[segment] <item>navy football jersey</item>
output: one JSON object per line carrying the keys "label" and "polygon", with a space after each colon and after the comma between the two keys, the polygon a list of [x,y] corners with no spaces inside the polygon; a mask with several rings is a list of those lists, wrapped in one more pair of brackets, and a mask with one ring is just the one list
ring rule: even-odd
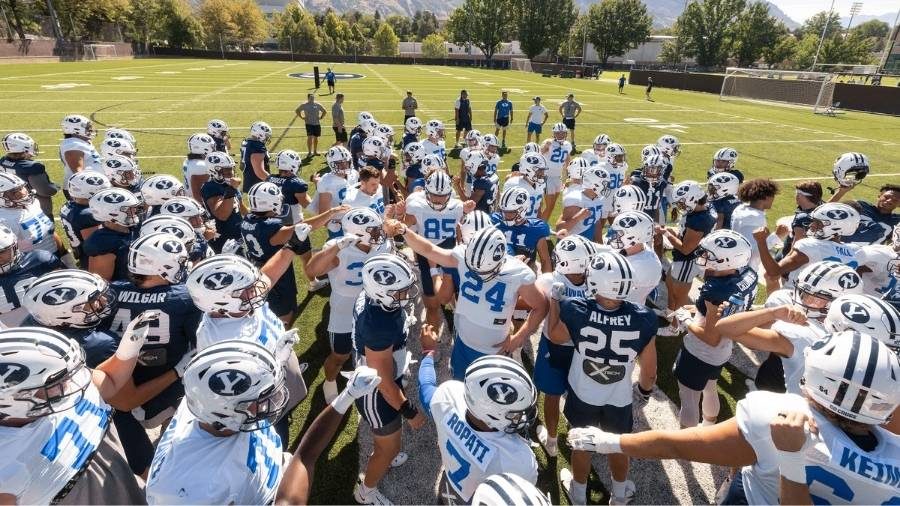
{"label": "navy football jersey", "polygon": [[405,175],[408,181],[424,178],[424,175],[421,169],[421,163],[417,163],[415,164],[411,164],[406,168]]}
{"label": "navy football jersey", "polygon": [[475,210],[491,213],[494,200],[495,193],[497,190],[496,184],[489,176],[485,176],[474,179],[473,184],[473,192],[476,190],[483,190],[484,192],[480,199],[476,203]]}
{"label": "navy football jersey", "polygon": [[193,244],[193,246],[189,254],[189,260],[192,262],[197,262],[211,256],[215,253],[210,246],[208,241],[200,234],[196,234],[196,238]]}
{"label": "navy football jersey", "polygon": [[364,356],[366,347],[376,352],[389,349],[395,352],[405,349],[407,341],[406,312],[400,309],[388,311],[368,299],[365,295],[361,294],[354,308],[353,315],[353,341],[355,352],[360,356]]}
{"label": "navy football jersey", "polygon": [[210,136],[213,138],[215,145],[215,151],[223,152],[227,152],[227,147],[226,142],[224,137]]}
{"label": "navy football jersey", "polygon": [[416,134],[412,133],[407,133],[403,136],[402,140],[402,144],[401,149],[405,149],[407,145],[413,142],[418,142],[418,139]]}
{"label": "navy football jersey", "polygon": [[[295,223],[292,211],[299,203],[296,195],[307,193],[309,189],[308,183],[297,176],[286,178],[277,175],[269,176],[267,181],[277,185],[281,190],[283,197],[283,203],[282,208],[278,215],[285,225],[294,225]],[[298,210],[300,214],[297,222],[302,221],[302,211]]]}
{"label": "navy football jersey", "polygon": [[[740,183],[744,183],[744,175],[740,170],[736,169],[730,169],[723,171],[735,175]],[[707,180],[716,174],[722,172],[717,172],[710,168],[707,172]]]}
{"label": "navy football jersey", "polygon": [[496,212],[491,215],[492,221],[497,228],[505,234],[507,241],[507,252],[511,255],[523,255],[527,257],[529,261],[534,260],[536,256],[536,249],[540,240],[548,237],[551,234],[549,226],[545,221],[535,218],[527,218],[525,222],[519,225],[511,226],[504,224],[501,212]]}
{"label": "navy football jersey", "polygon": [[115,254],[115,268],[111,280],[122,280],[128,277],[127,261],[129,248],[131,244],[138,236],[138,231],[137,226],[127,232],[119,232],[101,226],[90,235],[83,245],[83,251],[86,257],[99,256],[109,254]]}
{"label": "navy football jersey", "polygon": [[27,182],[29,177],[41,174],[47,172],[44,164],[34,160],[28,160],[22,159],[18,160],[14,160],[4,157],[0,159],[0,166],[8,172],[13,172],[17,176]]}
{"label": "navy football jersey", "polygon": [[667,180],[661,178],[653,185],[642,177],[641,171],[634,171],[631,176],[631,184],[632,184],[642,189],[647,197],[647,203],[645,206],[645,211],[656,210],[660,209],[663,194],[669,183]]}
{"label": "navy football jersey", "polygon": [[266,146],[260,141],[253,139],[246,139],[241,143],[240,164],[243,175],[243,184],[242,188],[245,193],[255,184],[261,181],[252,168],[251,159],[252,154],[260,153],[264,154],[263,168],[268,174],[270,159]]}
{"label": "navy football jersey", "polygon": [[256,265],[261,266],[277,252],[281,249],[281,245],[275,246],[271,245],[270,238],[282,228],[282,219],[275,217],[264,217],[251,213],[243,219],[240,226],[241,236],[245,245],[246,257]]}
{"label": "navy football jersey", "polygon": [[0,322],[9,327],[18,326],[28,315],[27,311],[21,306],[21,297],[35,280],[50,271],[62,269],[63,265],[55,255],[44,250],[33,250],[33,251],[22,254],[16,267],[5,273],[0,274]]}
{"label": "navy football jersey", "polygon": [[885,242],[890,236],[894,226],[900,222],[900,213],[881,213],[876,206],[868,202],[859,200],[855,202],[859,205],[860,223],[855,233],[850,236],[842,238],[843,242],[853,242],[871,244],[880,244]]}
{"label": "navy football jersey", "polygon": [[358,159],[362,152],[362,144],[366,137],[364,133],[360,130],[355,133],[352,133],[348,143],[348,149],[351,154],[351,159],[354,166],[358,168]]}
{"label": "navy football jersey", "polygon": [[[120,340],[119,336],[101,328],[97,327],[83,329],[71,327],[50,327],[53,329],[78,342],[85,351],[85,363],[90,368],[95,368],[101,363],[114,355]],[[26,327],[40,327],[44,328],[46,327],[35,320],[30,315],[22,322],[21,326]]]}
{"label": "navy football jersey", "polygon": [[87,258],[83,251],[83,246],[84,238],[82,232],[86,229],[98,226],[100,223],[94,219],[87,205],[79,204],[72,201],[68,201],[60,208],[60,221],[70,245],[75,253],[80,268],[87,270]]}
{"label": "navy football jersey", "polygon": [[758,275],[751,267],[745,267],[736,273],[726,276],[717,277],[707,276],[701,288],[696,303],[696,308],[701,315],[706,316],[706,302],[716,306],[726,302],[730,303],[723,313],[723,317],[749,310],[756,297],[758,285]]}
{"label": "navy football jersey", "polygon": [[781,254],[786,255],[791,251],[794,240],[793,233],[793,229],[798,228],[809,229],[812,222],[810,214],[814,208],[808,210],[804,210],[797,206],[791,224],[791,231],[785,239]]}
{"label": "navy football jersey", "polygon": [[207,204],[208,199],[217,196],[222,197],[226,199],[231,198],[234,202],[234,209],[230,216],[224,221],[215,218],[216,230],[220,238],[229,239],[240,239],[240,224],[242,220],[239,209],[238,202],[242,195],[230,186],[224,183],[220,183],[212,180],[208,180],[201,186],[201,195],[203,199],[203,204],[212,215],[212,213]]}
{"label": "navy football jersey", "polygon": [[[703,237],[710,233],[714,229],[716,222],[716,216],[708,209],[703,209],[699,211],[691,211],[684,216],[684,223],[681,230],[680,238],[683,240],[685,234],[688,229],[699,231]],[[697,249],[695,248],[690,254],[684,254],[676,249],[672,249],[673,261],[691,261],[696,257]]]}
{"label": "navy football jersey", "polygon": [[742,202],[734,196],[727,196],[713,201],[711,201],[711,206],[717,216],[722,216],[724,217],[722,229],[731,229],[731,219],[734,209]]}

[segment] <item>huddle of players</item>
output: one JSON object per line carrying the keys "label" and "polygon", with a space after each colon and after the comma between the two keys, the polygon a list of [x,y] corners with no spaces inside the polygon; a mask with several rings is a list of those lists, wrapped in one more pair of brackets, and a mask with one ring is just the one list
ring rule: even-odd
{"label": "huddle of players", "polygon": [[[591,450],[612,454],[613,502],[633,497],[626,455],[710,459],[717,464],[724,438],[745,451],[729,454],[746,467],[731,486],[754,502],[777,500],[778,462],[804,462],[781,454],[768,427],[786,405],[785,431],[813,416],[819,430],[844,420],[884,423],[898,402],[892,383],[897,359],[881,342],[894,346],[900,318],[889,305],[859,293],[863,284],[857,273],[841,263],[810,261],[770,310],[748,311],[757,290],[749,240],[725,227],[705,236],[690,259],[706,271],[695,311],[677,310],[671,317],[688,332],[676,363],[684,427],[697,426],[702,394],[730,356],[733,341],[781,356],[788,393],[805,392],[811,399],[762,393],[749,395],[737,420],[709,427],[711,454],[673,452],[672,433],[631,433],[633,399],[645,402],[655,382],[657,317],[644,303],[661,280],[662,263],[654,249],[657,222],[664,219],[667,200],[688,216],[706,204],[688,181],[667,192],[678,141],[667,135],[628,176],[624,148],[599,135],[591,151],[571,159],[563,125],[554,126],[554,139],[527,148],[501,194],[496,139],[468,137],[459,177],[447,173],[440,122],[425,124],[427,138],[419,144],[416,118],[407,121],[402,164],[407,182],[389,194],[379,184],[393,162],[391,128],[362,116],[348,149],[335,145],[325,157],[330,170],[318,180],[315,199],[294,191],[298,205],[327,211],[303,223],[285,206],[284,186],[262,181],[246,188],[250,209],[244,218],[233,161],[203,134],[191,136],[184,183],[159,175],[140,183],[133,149],[95,158],[110,177],[87,165],[67,178],[68,204],[99,223],[86,235],[66,234],[86,242],[76,256],[88,271],[62,270],[51,253],[42,257],[32,236],[28,253],[12,231],[2,237],[4,292],[20,319],[7,321],[4,361],[0,428],[16,462],[1,472],[18,502],[145,500],[115,466],[147,477],[147,502],[234,502],[305,501],[313,465],[353,400],[375,434],[375,450],[354,495],[360,503],[388,503],[376,486],[390,466],[404,463],[399,431],[403,417],[416,429],[433,416],[445,470],[441,493],[455,501],[518,502],[517,494],[535,500],[536,461],[522,433],[535,421],[537,392],[544,392],[545,423],[536,432],[549,455],[556,455],[560,397],[565,393],[573,468],[560,476],[572,501],[584,503]],[[307,278],[327,277],[332,289],[328,328],[333,354],[325,361],[327,408],[309,429],[293,461],[282,456],[288,411],[307,394],[292,347],[297,335],[284,329],[296,306],[296,281],[278,287],[296,255],[304,256]],[[410,359],[405,347],[420,280],[427,316],[420,336],[426,353],[419,370],[421,412],[402,390]],[[442,304],[453,304],[455,337],[449,364],[455,380],[437,384],[433,354]],[[893,439],[866,425],[869,441],[831,431],[824,453],[851,437],[861,458],[887,466],[894,456]],[[853,222],[850,211],[832,206],[812,212],[811,240],[837,243]],[[543,325],[533,379],[510,355]],[[717,152],[708,189],[715,199],[723,173],[737,177],[733,149]],[[67,138],[89,145],[94,132],[85,117],[62,122]],[[852,463],[836,469],[823,460],[819,472],[848,481],[871,478]],[[243,153],[262,154],[272,129],[256,123]],[[556,226],[560,239],[550,254],[548,216],[560,191],[564,210]],[[34,208],[22,191],[1,191],[3,209]],[[351,354],[358,366],[345,391],[337,394],[336,376]],[[294,179],[300,166],[283,150],[275,160],[281,178]],[[313,226],[328,226],[329,241],[313,256],[307,235]],[[891,246],[881,246],[885,272],[897,275],[897,228]],[[171,420],[155,451],[143,430]],[[393,244],[399,235],[416,256],[419,276]],[[645,454],[627,438],[658,437],[656,454]],[[88,247],[96,233],[105,244],[127,234],[127,248]],[[719,407],[703,396],[704,421],[715,420]],[[782,470],[788,488],[798,483],[796,467]],[[836,170],[836,177],[861,174],[862,162],[848,170]],[[98,486],[104,475],[115,476],[120,488]],[[636,360],[642,366],[633,395],[631,378]],[[195,194],[198,183],[202,204],[180,194]],[[210,179],[196,179],[203,161]],[[244,188],[254,167],[245,163]],[[22,429],[39,427],[50,439]],[[530,267],[540,257],[540,276]],[[823,358],[803,361],[813,351]],[[85,165],[97,152],[85,152]]]}

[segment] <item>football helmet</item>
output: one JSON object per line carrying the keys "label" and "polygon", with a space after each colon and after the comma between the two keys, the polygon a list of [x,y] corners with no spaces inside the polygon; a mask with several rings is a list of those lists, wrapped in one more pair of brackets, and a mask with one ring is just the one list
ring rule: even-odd
{"label": "football helmet", "polygon": [[108,282],[97,274],[77,269],[64,269],[45,274],[33,282],[23,296],[22,305],[38,324],[48,327],[92,328],[114,312],[117,300]]}
{"label": "football helmet", "polygon": [[863,289],[863,283],[858,273],[852,267],[833,261],[821,261],[806,265],[800,271],[797,277],[792,295],[793,304],[800,306],[809,318],[820,319],[825,317],[829,306],[834,299],[845,294],[861,294]]}
{"label": "football helmet", "polygon": [[397,255],[385,253],[374,256],[366,260],[362,268],[362,285],[367,297],[384,309],[390,311],[409,307],[414,303],[417,296],[417,279],[409,264]]}
{"label": "football helmet", "polygon": [[597,154],[602,156],[605,155],[606,148],[612,141],[610,137],[606,134],[599,134],[594,138],[593,143],[593,148]]}
{"label": "football helmet", "polygon": [[89,199],[98,192],[113,187],[108,177],[101,173],[93,171],[82,171],[72,175],[67,184],[67,191],[72,198],[83,199]]}
{"label": "football helmet", "polygon": [[698,266],[718,272],[741,268],[749,265],[752,254],[752,248],[750,243],[743,235],[730,229],[719,229],[703,237],[698,246],[699,250],[695,261]]}
{"label": "football helmet", "polygon": [[404,124],[405,132],[417,135],[421,130],[423,125],[421,120],[414,116],[407,119]]}
{"label": "football helmet", "polygon": [[733,148],[727,147],[723,147],[714,154],[712,168],[713,172],[718,173],[732,169],[735,167],[738,156],[738,152]]}
{"label": "football helmet", "polygon": [[645,160],[653,156],[658,156],[662,154],[662,152],[658,146],[652,144],[648,145],[645,145],[641,152],[641,161]]}
{"label": "football helmet", "polygon": [[445,171],[446,169],[446,164],[443,158],[438,155],[430,154],[425,156],[422,160],[421,165],[421,169],[423,173],[433,172],[438,169]]}
{"label": "football helmet", "polygon": [[664,170],[667,168],[668,162],[663,154],[656,154],[642,160],[641,171],[641,177],[650,183],[654,183],[663,177]]}
{"label": "football helmet", "polygon": [[403,152],[409,164],[413,165],[421,163],[427,155],[424,146],[419,142],[412,142],[403,147]]}
{"label": "football helmet", "polygon": [[740,182],[737,176],[729,172],[719,172],[709,178],[707,184],[707,193],[711,199],[716,200],[731,196],[736,196],[740,185]]}
{"label": "football helmet", "polygon": [[523,150],[523,154],[534,153],[540,154],[541,149],[537,142],[529,142],[524,145]]}
{"label": "football helmet", "polygon": [[434,119],[427,122],[425,126],[426,133],[428,137],[436,137],[441,138],[444,134],[444,127],[443,122],[439,120]]}
{"label": "football helmet", "polygon": [[460,230],[460,239],[464,244],[468,244],[476,233],[482,229],[492,226],[492,221],[490,215],[482,211],[475,210],[465,214],[459,224]]}
{"label": "football helmet", "polygon": [[136,139],[133,134],[128,131],[124,129],[118,128],[108,128],[105,132],[105,138],[108,139],[112,138],[117,139],[122,139],[127,141],[133,146],[137,147]]}
{"label": "football helmet", "polygon": [[0,172],[0,207],[15,209],[23,209],[28,207],[34,200],[34,191],[29,189],[24,181],[13,173],[9,172]]}
{"label": "football helmet", "polygon": [[680,144],[677,138],[672,135],[667,134],[662,136],[658,139],[657,144],[663,153],[670,158],[676,158],[680,153]]}
{"label": "football helmet", "polygon": [[65,116],[60,124],[64,135],[73,135],[88,140],[92,139],[96,134],[92,121],[86,117],[81,115],[74,114]]}
{"label": "football helmet", "polygon": [[433,171],[425,180],[425,185],[424,189],[426,201],[431,208],[437,211],[441,211],[447,207],[452,194],[452,181],[450,176],[445,171]]}
{"label": "football helmet", "polygon": [[868,174],[870,170],[870,166],[867,156],[863,154],[855,152],[849,152],[841,155],[836,159],[833,165],[833,174],[836,181],[842,186],[846,186],[853,187],[863,180]]}
{"label": "football helmet", "polygon": [[509,357],[497,355],[488,355],[476,359],[467,367],[464,378],[465,398],[467,409],[473,416],[495,430],[511,434],[526,432],[537,418],[536,402],[537,398],[537,390],[530,376],[519,363]]}
{"label": "football helmet", "polygon": [[143,234],[130,245],[127,260],[127,268],[131,274],[150,276],[158,275],[171,284],[178,284],[185,280],[189,266],[188,258],[189,254],[181,238],[173,234],[162,232],[155,232],[148,234]]}
{"label": "football helmet", "polygon": [[482,137],[482,144],[486,149],[490,147],[496,148],[500,148],[500,141],[495,135],[491,134],[487,134]]}
{"label": "football helmet", "polygon": [[358,113],[358,124],[361,125],[365,122],[375,121],[374,115],[367,111],[362,111]]}
{"label": "football helmet", "polygon": [[384,243],[386,238],[382,229],[383,221],[382,217],[371,208],[354,208],[344,214],[341,220],[342,231],[346,234],[351,234],[359,236],[362,243],[370,245],[376,245]]}
{"label": "football helmet", "polygon": [[202,350],[192,359],[185,372],[183,379],[187,409],[201,422],[210,424],[217,430],[249,432],[268,428],[278,420],[287,404],[289,395],[285,382],[284,367],[267,348],[254,342],[236,339],[218,342]]}
{"label": "football helmet", "polygon": [[812,237],[820,239],[829,239],[835,236],[848,236],[854,234],[858,227],[860,222],[860,216],[857,210],[846,204],[838,202],[832,203],[825,203],[818,206],[810,213],[811,222],[808,230]]}
{"label": "football helmet", "polygon": [[483,142],[483,138],[481,132],[477,130],[473,129],[473,130],[468,131],[465,137],[466,143],[469,148],[477,148],[481,147]]}
{"label": "football helmet", "polygon": [[551,501],[537,487],[525,479],[513,473],[503,473],[489,476],[476,488],[471,501],[471,506],[551,506]]}
{"label": "football helmet", "polygon": [[522,177],[536,187],[546,182],[546,165],[543,157],[537,154],[526,154],[521,157],[519,161],[519,172]]}
{"label": "football helmet", "polygon": [[225,121],[217,119],[213,119],[208,122],[207,127],[207,134],[213,137],[221,138],[228,134],[229,130],[229,127]]}
{"label": "football helmet", "polygon": [[584,171],[591,167],[590,163],[585,159],[579,156],[570,159],[570,163],[567,167],[567,173],[569,178],[577,181],[581,181],[583,177]]}
{"label": "football helmet", "polygon": [[165,174],[158,174],[150,177],[144,181],[140,188],[141,197],[144,203],[148,206],[159,206],[175,197],[185,195],[185,190],[183,184],[173,176]]}
{"label": "football helmet", "polygon": [[234,176],[234,171],[235,163],[231,156],[223,152],[216,151],[207,155],[206,159],[207,169],[210,177],[214,182],[223,183]]}
{"label": "football helmet", "polygon": [[577,275],[586,273],[589,259],[598,252],[596,244],[579,235],[572,235],[563,238],[558,241],[552,252],[552,257],[554,264],[553,270],[561,274]]}
{"label": "football helmet", "polygon": [[393,128],[389,125],[385,123],[379,123],[375,130],[375,136],[380,137],[388,141],[393,138],[394,134]]}
{"label": "football helmet", "polygon": [[110,138],[106,138],[100,144],[98,150],[102,157],[107,158],[118,156],[133,158],[137,155],[137,150],[131,143],[124,139]]}
{"label": "football helmet", "polygon": [[250,132],[249,137],[265,144],[269,143],[272,133],[272,128],[266,123],[261,121],[257,121],[250,125]]}
{"label": "football helmet", "polygon": [[613,201],[613,211],[617,214],[627,211],[643,211],[647,203],[647,199],[646,195],[642,189],[634,185],[623,185],[615,191]]}
{"label": "football helmet", "polygon": [[599,195],[608,196],[611,190],[610,187],[610,176],[608,171],[598,166],[589,166],[582,171],[582,181],[581,185],[584,189],[593,191]]}
{"label": "football helmet", "polygon": [[371,158],[381,158],[387,145],[387,141],[380,137],[375,136],[371,137],[367,137],[362,144],[362,152],[364,156]]}
{"label": "football helmet", "polygon": [[824,327],[830,333],[836,333],[850,330],[859,332],[874,337],[896,352],[900,347],[900,311],[884,300],[865,294],[851,294],[838,297],[831,303],[824,321]]}
{"label": "football helmet", "polygon": [[500,272],[506,259],[507,242],[504,234],[494,226],[489,226],[476,231],[466,246],[464,259],[467,268],[476,274],[484,281],[489,281],[496,277]]}
{"label": "football helmet", "polygon": [[562,141],[566,139],[568,133],[568,129],[564,123],[559,122],[552,125],[552,134],[554,139],[558,141]]}
{"label": "football helmet", "polygon": [[805,368],[801,383],[807,395],[818,404],[843,418],[864,424],[879,425],[887,422],[900,403],[900,366],[896,355],[883,343],[868,335],[853,331],[847,331],[828,335],[805,351]]}
{"label": "football helmet", "polygon": [[365,134],[368,138],[374,135],[378,126],[378,122],[373,119],[362,122],[360,126],[361,129]]}
{"label": "football helmet", "polygon": [[635,287],[633,269],[627,258],[618,253],[609,251],[596,254],[589,260],[587,271],[587,293],[594,297],[602,297],[615,300],[626,300]]}
{"label": "football helmet", "polygon": [[292,176],[296,176],[301,169],[302,159],[298,152],[292,150],[286,149],[278,152],[275,158],[275,165],[277,170],[281,172],[288,172]]}
{"label": "football helmet", "polygon": [[18,247],[18,238],[9,228],[4,222],[0,222],[0,273],[7,273],[18,266],[21,259],[21,253]]}
{"label": "football helmet", "polygon": [[464,162],[465,167],[467,172],[474,177],[480,168],[484,168],[486,173],[487,171],[488,160],[485,154],[481,151],[472,151]]}
{"label": "football helmet", "polygon": [[191,224],[184,218],[179,216],[162,214],[158,214],[145,220],[141,223],[140,234],[142,236],[157,233],[166,233],[176,236],[184,245],[188,253],[192,251],[196,238],[196,232]]}
{"label": "football helmet", "polygon": [[673,191],[673,202],[681,212],[691,212],[708,196],[703,188],[697,181],[690,180],[686,180],[677,184]]}
{"label": "football helmet", "polygon": [[627,167],[626,154],[624,147],[617,143],[612,143],[606,146],[606,161],[611,167],[616,168]]}
{"label": "football helmet", "polygon": [[527,191],[519,187],[509,187],[502,193],[499,204],[499,210],[503,223],[509,226],[519,225],[525,221],[529,205],[529,196]]}
{"label": "football helmet", "polygon": [[36,418],[65,411],[75,406],[82,398],[85,391],[91,384],[91,371],[86,367],[84,351],[77,341],[51,329],[36,327],[21,327],[0,330],[0,376],[4,380],[0,385],[0,419],[15,419]]}
{"label": "football helmet", "polygon": [[197,233],[203,233],[205,230],[205,210],[200,203],[189,197],[175,197],[161,206],[160,211],[161,215],[175,216],[183,218],[190,224]]}
{"label": "football helmet", "polygon": [[607,244],[617,250],[625,249],[638,244],[647,244],[651,243],[654,235],[654,228],[655,224],[651,217],[641,211],[626,211],[618,213],[609,228]]}
{"label": "football helmet", "polygon": [[220,254],[205,259],[194,265],[188,275],[186,286],[196,306],[206,313],[216,314],[227,317],[242,317],[263,305],[269,288],[257,267],[245,258],[227,254]]}
{"label": "football helmet", "polygon": [[188,138],[187,142],[188,150],[188,154],[201,155],[205,156],[215,151],[215,140],[210,135],[202,133],[195,133]]}
{"label": "football helmet", "polygon": [[90,198],[88,206],[93,218],[101,223],[110,222],[130,228],[138,225],[144,206],[140,199],[130,191],[120,188],[110,188],[98,192]]}
{"label": "football helmet", "polygon": [[326,161],[328,166],[332,173],[340,176],[344,176],[350,168],[352,156],[348,149],[342,146],[334,146],[327,151],[326,156]]}
{"label": "football helmet", "polygon": [[123,156],[114,156],[103,160],[103,166],[104,170],[112,185],[121,188],[130,188],[141,180],[141,171],[137,163],[134,159]]}
{"label": "football helmet", "polygon": [[8,153],[23,153],[34,156],[38,151],[37,143],[29,136],[23,133],[17,133],[9,133],[3,138],[2,143],[3,149]]}
{"label": "football helmet", "polygon": [[249,211],[256,213],[263,213],[272,212],[277,214],[281,211],[283,200],[283,196],[280,189],[276,184],[269,182],[260,182],[253,185],[248,191]]}

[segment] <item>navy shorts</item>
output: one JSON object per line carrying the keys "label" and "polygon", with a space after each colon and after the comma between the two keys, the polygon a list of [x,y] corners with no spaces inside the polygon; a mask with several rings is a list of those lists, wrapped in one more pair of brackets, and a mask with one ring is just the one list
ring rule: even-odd
{"label": "navy shorts", "polygon": [[[384,398],[377,388],[370,393],[356,400],[356,406],[363,419],[371,426],[374,434],[378,436],[384,436],[392,434],[401,428],[402,419],[398,410],[392,407]],[[400,389],[403,389],[401,378],[399,378],[394,381]]]}
{"label": "navy shorts", "polygon": [[529,122],[527,128],[527,133],[532,133],[541,134],[542,130],[542,125],[538,123]]}
{"label": "navy shorts", "polygon": [[575,118],[566,118],[564,119],[563,120],[563,124],[570,130],[574,130],[576,125]]}
{"label": "navy shorts", "polygon": [[687,349],[682,346],[676,359],[673,368],[674,375],[680,383],[691,390],[702,391],[706,386],[709,380],[715,380],[719,378],[723,365],[712,365],[705,362],[691,354]]}
{"label": "navy shorts", "polygon": [[507,116],[505,117],[498,117],[496,122],[497,126],[505,128],[509,125],[509,117]]}
{"label": "navy shorts", "polygon": [[633,414],[631,405],[621,407],[608,405],[602,406],[595,406],[582,401],[570,391],[565,403],[564,414],[572,427],[598,427],[607,432],[618,434],[624,434],[631,433],[633,429]]}
{"label": "navy shorts", "polygon": [[342,142],[346,143],[348,140],[348,134],[345,128],[332,127],[335,134],[335,138],[336,142]]}
{"label": "navy shorts", "polygon": [[534,381],[538,390],[546,394],[559,396],[565,393],[568,387],[567,379],[571,362],[574,352],[574,347],[556,344],[550,341],[546,336],[542,335],[540,339],[534,367]]}
{"label": "navy shorts", "polygon": [[316,125],[306,124],[305,127],[307,136],[321,137],[321,125]]}
{"label": "navy shorts", "polygon": [[465,376],[465,372],[469,365],[477,359],[487,355],[476,350],[464,344],[457,334],[452,347],[450,362],[451,372],[453,379],[462,381]]}
{"label": "navy shorts", "polygon": [[[415,256],[417,265],[419,270],[419,279],[421,280],[422,288],[422,295],[430,297],[435,295],[433,280],[431,274],[431,269],[428,261],[423,255],[416,254]],[[452,249],[455,245],[455,238],[449,238],[438,244],[439,247],[447,249]]]}
{"label": "navy shorts", "polygon": [[272,287],[267,297],[270,308],[276,316],[280,317],[295,312],[297,308],[297,286],[293,269],[289,268],[275,283]]}
{"label": "navy shorts", "polygon": [[464,120],[457,122],[455,126],[455,130],[458,132],[465,130],[466,131],[472,130],[471,118],[467,120]]}
{"label": "navy shorts", "polygon": [[344,333],[339,333],[329,332],[329,337],[331,349],[335,354],[342,355],[348,355],[353,351],[352,340],[352,335],[350,332]]}

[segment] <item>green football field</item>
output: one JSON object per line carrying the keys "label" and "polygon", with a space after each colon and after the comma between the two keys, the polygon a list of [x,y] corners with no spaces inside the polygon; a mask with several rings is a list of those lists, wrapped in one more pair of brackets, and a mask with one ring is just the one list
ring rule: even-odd
{"label": "green football field", "polygon": [[[516,112],[501,170],[507,170],[520,153],[525,137],[526,112],[533,96],[540,95],[551,116],[543,136],[548,138],[550,123],[560,120],[556,107],[570,91],[585,108],[577,123],[577,149],[586,148],[596,134],[605,133],[626,147],[631,165],[638,164],[640,148],[668,132],[679,137],[683,151],[677,162],[676,179],[704,179],[714,151],[728,145],[740,151],[738,166],[749,178],[769,176],[783,185],[769,220],[793,213],[793,183],[815,177],[826,186],[835,186],[829,174],[833,160],[842,152],[859,151],[869,156],[874,172],[850,195],[872,201],[880,184],[900,181],[900,118],[851,112],[834,117],[816,116],[809,109],[738,101],[721,102],[716,95],[660,89],[653,90],[653,102],[645,101],[643,87],[630,86],[619,96],[614,80],[620,74],[607,71],[602,81],[566,80],[513,71],[492,71],[453,67],[334,64],[334,71],[361,74],[363,78],[338,81],[337,91],[346,94],[344,107],[348,123],[353,125],[358,111],[367,110],[402,133],[401,101],[407,89],[413,91],[419,102],[419,117],[425,120],[436,118],[445,121],[449,149],[453,139],[453,103],[462,88],[470,92],[476,129],[493,133],[492,113],[501,90],[508,90]],[[42,151],[37,157],[46,164],[53,180],[62,181],[58,150],[61,117],[74,112],[91,117],[99,131],[114,126],[128,129],[137,136],[140,166],[146,173],[170,173],[180,177],[187,136],[204,130],[208,119],[220,118],[230,124],[235,152],[253,120],[265,120],[275,130],[269,150],[293,149],[305,154],[306,146],[304,127],[293,111],[311,89],[313,80],[292,78],[288,74],[312,71],[313,63],[164,59],[145,59],[74,63],[4,65],[0,86],[0,132],[23,131],[37,140]],[[295,433],[301,433],[323,406],[320,366],[328,350],[326,297],[309,295],[301,285],[301,315],[296,324],[304,336],[298,351],[311,368],[307,375],[311,394],[293,414]],[[352,503],[352,483],[359,467],[355,416],[351,416],[319,468],[312,501],[322,503]],[[731,368],[720,383],[724,402],[720,419],[730,416],[736,396],[743,394],[743,381]],[[671,399],[678,397],[668,368],[678,347],[671,341],[660,345],[660,386]],[[554,467],[565,466],[565,450],[558,462],[542,470],[540,484],[560,502]],[[330,118],[325,118],[319,152],[324,152],[333,141]],[[315,158],[302,172],[306,179],[325,165],[322,157]],[[323,86],[317,99],[329,110],[333,99]],[[542,467],[548,461],[538,450]],[[317,234],[316,246],[325,240]]]}

